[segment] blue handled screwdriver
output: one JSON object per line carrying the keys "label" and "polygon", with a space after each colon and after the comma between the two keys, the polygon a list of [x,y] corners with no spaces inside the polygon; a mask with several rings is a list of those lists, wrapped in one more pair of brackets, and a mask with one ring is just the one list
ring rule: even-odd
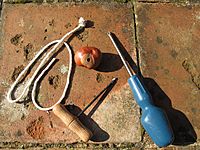
{"label": "blue handled screwdriver", "polygon": [[112,33],[108,32],[108,35],[117,51],[122,61],[130,76],[131,77],[127,80],[134,96],[134,98],[139,106],[140,106],[142,110],[141,123],[146,131],[157,146],[162,147],[168,146],[168,145],[172,143],[174,139],[174,135],[170,124],[166,114],[161,108],[155,106],[152,99],[151,95],[145,87],[138,75],[132,72],[131,70],[119,49],[114,40]]}

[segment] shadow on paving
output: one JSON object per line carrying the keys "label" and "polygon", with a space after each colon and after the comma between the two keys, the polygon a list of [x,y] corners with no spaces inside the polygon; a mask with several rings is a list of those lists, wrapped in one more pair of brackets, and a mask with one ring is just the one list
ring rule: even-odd
{"label": "shadow on paving", "polygon": [[136,64],[132,59],[118,39],[113,33],[113,36],[115,39],[121,52],[125,57],[125,59],[129,62],[130,66],[141,78],[146,87],[149,91],[156,106],[157,106],[163,109],[166,113],[174,133],[175,138],[173,143],[171,144],[176,145],[182,145],[182,146],[191,144],[196,142],[197,138],[196,132],[195,132],[193,127],[188,119],[184,113],[179,110],[173,108],[172,105],[171,100],[156,82],[155,80],[151,78],[147,78],[143,77],[140,70],[139,62],[139,54],[138,49],[136,53],[137,57],[137,66]]}
{"label": "shadow on paving", "polygon": [[153,79],[149,78],[144,78],[144,82],[149,91],[150,92],[155,104],[159,107],[163,108],[167,114],[168,118],[170,122],[175,136],[175,141],[174,139],[173,145],[188,145],[193,143],[196,142],[197,136],[190,122],[184,113],[178,110],[173,108],[170,99],[166,94]]}

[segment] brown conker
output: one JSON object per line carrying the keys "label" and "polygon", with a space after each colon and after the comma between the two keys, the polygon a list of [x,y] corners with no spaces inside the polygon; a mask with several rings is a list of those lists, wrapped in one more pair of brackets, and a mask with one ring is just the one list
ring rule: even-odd
{"label": "brown conker", "polygon": [[75,63],[80,66],[83,66],[90,69],[95,69],[100,64],[101,58],[102,55],[100,50],[94,47],[90,47],[86,46],[87,47],[83,47],[78,50],[75,54]]}

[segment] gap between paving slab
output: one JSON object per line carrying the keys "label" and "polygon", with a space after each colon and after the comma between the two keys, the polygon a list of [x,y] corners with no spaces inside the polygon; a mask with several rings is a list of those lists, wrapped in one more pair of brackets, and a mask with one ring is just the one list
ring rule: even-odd
{"label": "gap between paving slab", "polygon": [[[74,38],[70,43],[75,50],[84,45],[90,45],[98,47],[106,54],[104,60],[107,68],[100,66],[100,70],[87,70],[81,67],[77,67],[74,73],[73,82],[67,104],[72,103],[81,109],[106,85],[110,82],[113,77],[118,77],[119,80],[111,92],[92,116],[92,118],[86,125],[90,126],[96,136],[95,142],[133,142],[139,142],[141,139],[139,118],[140,116],[139,109],[132,97],[130,90],[127,84],[128,75],[116,53],[116,51],[106,34],[107,30],[115,33],[131,56],[135,58],[134,49],[133,16],[132,7],[131,3],[125,4],[109,3],[101,4],[96,3],[90,4],[79,4],[75,5],[68,3],[70,7],[65,3],[46,5],[29,4],[17,5],[4,4],[3,13],[3,46],[4,50],[2,56],[1,63],[3,64],[1,68],[1,92],[3,96],[15,77],[12,78],[13,71],[17,69],[18,71],[25,66],[39,48],[47,43],[60,37],[67,31],[76,25],[80,15],[94,22],[94,28],[87,29],[82,33]],[[1,130],[0,141],[7,141],[38,142],[48,143],[51,142],[57,142],[72,143],[77,141],[78,137],[66,128],[61,121],[52,114],[49,117],[45,112],[37,111],[31,103],[24,104],[8,104],[6,100],[2,99],[0,113],[1,111]],[[45,101],[50,99],[52,104],[61,94],[65,80],[66,73],[60,72],[63,65],[67,67],[67,52],[63,52],[57,56],[60,60],[57,66],[50,71],[48,77],[44,78],[42,85],[41,93],[38,98],[45,106],[49,104]],[[48,82],[51,76],[53,81],[56,78],[58,82],[54,87]],[[19,37],[17,42],[11,42],[13,37]],[[28,48],[29,53],[24,57],[24,50]],[[53,128],[50,127],[49,118],[53,121]],[[98,139],[98,133],[105,133],[100,135],[102,139]],[[93,90],[92,95],[88,89]],[[112,68],[115,69],[110,72],[108,71]],[[85,12],[86,8],[90,13]],[[91,82],[87,82],[89,78]],[[87,89],[83,88],[83,84]],[[68,17],[68,20],[63,19]],[[105,61],[110,60],[110,62]]]}
{"label": "gap between paving slab", "polygon": [[198,0],[135,0],[139,3],[147,3],[148,4],[153,3],[151,4],[156,3],[170,3],[177,4],[188,5],[195,4],[199,4],[200,1]]}

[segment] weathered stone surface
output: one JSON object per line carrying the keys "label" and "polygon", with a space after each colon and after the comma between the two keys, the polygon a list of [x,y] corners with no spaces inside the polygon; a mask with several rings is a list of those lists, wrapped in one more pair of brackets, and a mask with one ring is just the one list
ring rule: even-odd
{"label": "weathered stone surface", "polygon": [[200,46],[198,41],[200,40],[200,6],[178,6],[171,4],[152,4],[138,3],[137,8],[137,25],[139,44],[140,57],[142,71],[146,82],[156,104],[161,107],[166,111],[175,134],[175,140],[173,144],[178,145],[186,145],[190,143],[194,143],[196,139],[199,140],[200,130],[200,126],[199,122],[200,118],[199,114],[200,110],[200,67]]}
{"label": "weathered stone surface", "polygon": [[[51,112],[49,116],[46,112],[37,110],[30,101],[25,103],[9,104],[4,97],[9,87],[17,77],[19,73],[29,62],[40,48],[53,40],[61,38],[67,32],[74,28],[77,24],[78,18],[82,16],[86,19],[90,20],[90,28],[85,29],[82,33],[73,37],[69,42],[72,47],[74,52],[82,46],[94,46],[100,49],[103,53],[103,58],[102,63],[97,70],[89,70],[82,67],[74,66],[72,85],[64,103],[72,105],[67,107],[72,113],[76,114],[82,109],[116,76],[119,80],[95,112],[90,110],[80,117],[84,124],[90,128],[95,133],[92,142],[136,142],[140,141],[139,110],[134,101],[127,85],[128,74],[122,65],[121,61],[115,49],[106,33],[110,31],[115,33],[126,49],[131,56],[136,56],[133,52],[134,48],[133,17],[131,4],[122,4],[112,3],[98,4],[94,3],[90,4],[77,4],[63,3],[61,4],[44,4],[40,5],[32,4],[22,4],[18,5],[4,4],[3,13],[3,30],[2,41],[3,51],[0,61],[0,80],[1,106],[0,113],[1,119],[0,128],[0,141],[12,141],[49,143],[53,142],[68,143],[76,142],[79,138],[74,133],[67,129],[60,119],[55,116]],[[66,80],[68,69],[68,54],[65,48],[57,54],[58,61],[43,79],[40,87],[38,99],[41,105],[46,107],[55,103],[62,93]],[[23,83],[16,92],[16,94],[23,90]],[[38,63],[33,68],[27,78],[31,76]]]}

